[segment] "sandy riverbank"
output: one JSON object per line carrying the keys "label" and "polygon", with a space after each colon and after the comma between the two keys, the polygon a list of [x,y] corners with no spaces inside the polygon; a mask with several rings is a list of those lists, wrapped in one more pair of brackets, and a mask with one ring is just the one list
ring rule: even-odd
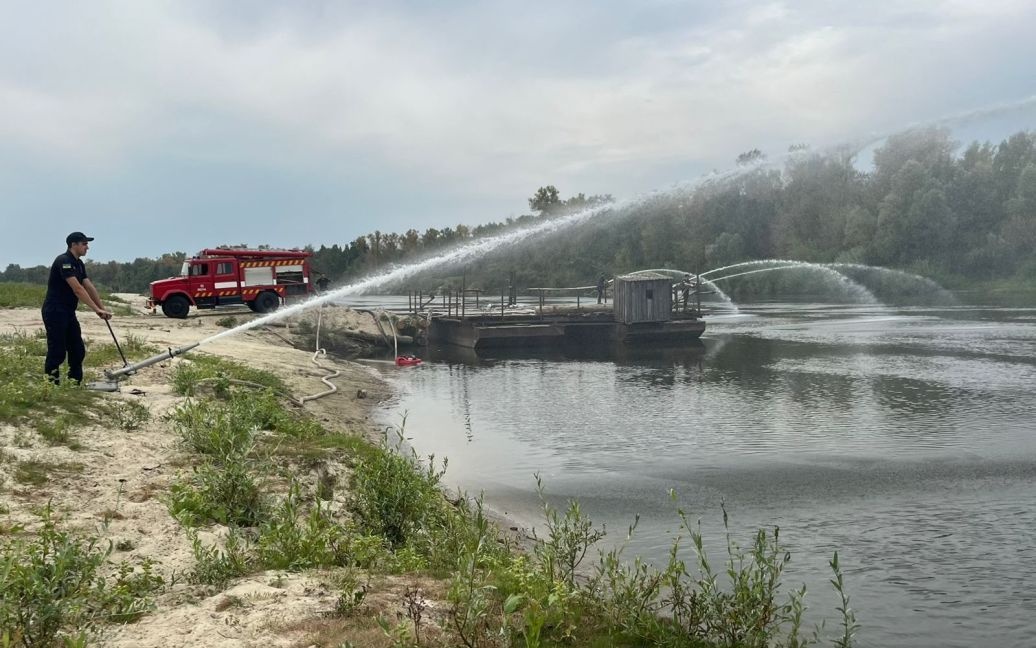
{"label": "sandy riverbank", "polygon": [[[1,519],[10,528],[38,526],[38,509],[50,502],[63,528],[95,536],[125,549],[112,554],[115,561],[157,560],[156,570],[169,584],[191,569],[194,560],[185,530],[170,514],[162,498],[177,475],[190,469],[190,459],[164,414],[183,399],[173,393],[170,378],[176,363],[190,361],[191,354],[204,353],[230,358],[281,376],[297,396],[317,393],[327,389],[320,379],[330,368],[342,372],[334,381],[339,392],[304,405],[329,430],[343,434],[376,435],[371,409],[390,394],[387,387],[368,366],[327,357],[317,367],[312,361],[313,351],[291,347],[283,330],[254,329],[207,344],[187,355],[146,368],[123,383],[121,391],[103,397],[138,401],[151,411],[150,423],[137,430],[125,431],[114,425],[92,425],[75,429],[80,448],[47,445],[31,425],[0,425],[0,450],[14,461],[0,462],[0,476],[7,513]],[[110,627],[100,645],[133,647],[296,645],[312,632],[311,622],[334,607],[337,594],[315,574],[263,573],[233,582],[228,590],[218,592],[180,583],[169,587],[158,598],[157,609],[132,625]],[[227,329],[216,323],[229,313],[202,313],[180,321],[146,313],[142,297],[127,295],[135,314],[114,317],[111,324],[123,343],[132,337],[161,349],[194,343]],[[75,470],[57,471],[41,486],[18,484],[9,473],[15,463],[33,460],[76,466]],[[0,333],[31,333],[43,327],[38,309],[0,310]],[[86,311],[79,314],[87,347],[112,341],[104,322]],[[224,530],[210,527],[199,535],[210,542]],[[356,315],[355,327],[374,327],[369,319]],[[249,311],[234,312],[239,322],[254,316]]]}

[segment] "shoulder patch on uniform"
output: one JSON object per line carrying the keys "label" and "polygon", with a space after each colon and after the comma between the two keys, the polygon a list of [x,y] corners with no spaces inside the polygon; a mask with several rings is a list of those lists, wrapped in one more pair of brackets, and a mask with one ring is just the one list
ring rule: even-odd
{"label": "shoulder patch on uniform", "polygon": [[69,264],[62,264],[62,269],[71,269],[73,265]]}

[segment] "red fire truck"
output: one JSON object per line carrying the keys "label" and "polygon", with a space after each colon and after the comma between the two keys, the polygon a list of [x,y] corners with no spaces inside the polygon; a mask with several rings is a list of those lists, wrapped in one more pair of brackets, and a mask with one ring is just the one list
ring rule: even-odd
{"label": "red fire truck", "polygon": [[160,305],[166,317],[186,319],[191,305],[201,309],[210,309],[220,305],[245,304],[253,311],[264,313],[275,311],[286,297],[311,294],[315,290],[311,278],[310,262],[311,252],[300,250],[260,250],[237,248],[216,248],[203,250],[183,264],[180,276],[152,282],[150,286],[151,297],[146,303],[150,309]]}

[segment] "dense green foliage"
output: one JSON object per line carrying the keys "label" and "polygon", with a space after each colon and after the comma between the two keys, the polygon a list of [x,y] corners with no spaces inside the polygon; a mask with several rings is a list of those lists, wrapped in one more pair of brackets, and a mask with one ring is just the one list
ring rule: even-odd
{"label": "dense green foliage", "polygon": [[600,213],[565,235],[538,238],[470,264],[466,269],[469,288],[475,278],[488,277],[498,288],[510,270],[516,270],[518,286],[591,284],[598,272],[617,274],[637,269],[664,267],[698,272],[753,259],[781,258],[823,263],[856,263],[898,268],[945,280],[1015,278],[1022,281],[1036,278],[1036,136],[1020,133],[996,146],[972,143],[960,156],[946,131],[931,129],[895,135],[876,151],[873,171],[859,171],[851,156],[824,156],[800,151],[790,157],[781,170],[760,165],[686,191],[675,190]]}
{"label": "dense green foliage", "polygon": [[[688,189],[665,191],[629,205],[606,208],[566,235],[539,237],[460,268],[447,269],[418,280],[425,290],[458,283],[463,272],[469,286],[496,289],[504,287],[512,270],[520,287],[591,285],[596,276],[652,267],[666,267],[700,271],[750,259],[788,258],[806,261],[863,263],[904,269],[939,278],[956,280],[1033,279],[1036,269],[1036,135],[1023,131],[997,144],[975,142],[961,149],[946,130],[930,128],[909,131],[890,137],[875,151],[872,168],[849,153],[821,155],[797,147],[781,169],[759,164],[766,156],[756,149],[738,157],[741,172]],[[528,202],[534,213],[473,227],[463,225],[392,234],[376,231],[346,243],[314,248],[314,267],[339,284],[390,265],[429,256],[468,240],[496,234],[584,208],[607,205],[611,197],[578,195],[564,201],[554,186],[541,187]],[[178,273],[184,254],[175,252],[158,259],[137,259],[131,263],[88,264],[92,278],[110,290],[145,292],[150,281]],[[13,264],[0,274],[0,281],[44,282],[47,267],[23,268]]]}

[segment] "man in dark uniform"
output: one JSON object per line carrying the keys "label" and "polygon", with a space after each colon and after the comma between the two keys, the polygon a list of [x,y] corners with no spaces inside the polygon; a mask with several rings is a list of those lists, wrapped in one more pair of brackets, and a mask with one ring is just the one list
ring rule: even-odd
{"label": "man in dark uniform", "polygon": [[683,307],[683,311],[687,313],[690,293],[690,290],[693,286],[692,278],[690,274],[685,274],[684,280],[680,283],[681,287]]}
{"label": "man in dark uniform", "polygon": [[105,321],[113,315],[105,309],[95,287],[87,275],[85,265],[80,259],[88,252],[90,241],[95,240],[80,232],[73,232],[66,237],[67,251],[56,258],[51,266],[46,295],[42,308],[42,315],[46,331],[48,349],[44,368],[46,374],[56,385],[59,381],[59,368],[67,356],[69,367],[68,378],[77,383],[81,382],[83,375],[83,362],[86,353],[79,323],[76,317],[76,310],[80,300]]}

